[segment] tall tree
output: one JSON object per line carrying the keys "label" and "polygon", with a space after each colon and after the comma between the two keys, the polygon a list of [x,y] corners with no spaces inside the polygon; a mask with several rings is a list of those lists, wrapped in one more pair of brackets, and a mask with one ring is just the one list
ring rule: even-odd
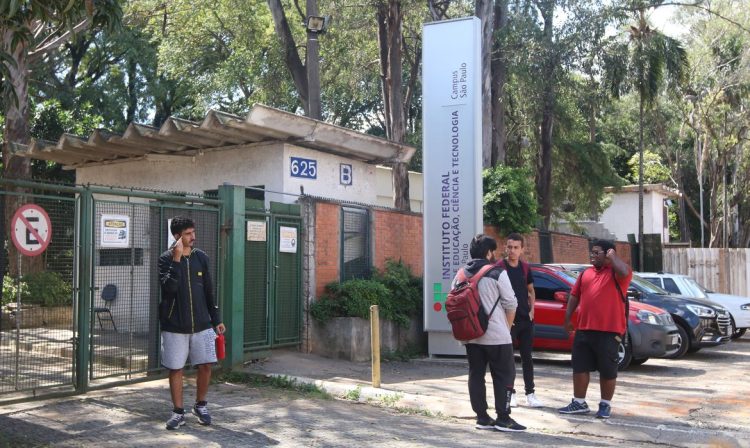
{"label": "tall tree", "polygon": [[[377,19],[380,54],[381,74],[383,89],[383,97],[386,114],[386,134],[389,139],[399,143],[404,143],[406,135],[406,115],[403,90],[403,67],[402,63],[403,47],[403,14],[401,0],[382,0],[378,3],[376,15]],[[404,162],[394,162],[392,171],[394,191],[394,207],[401,210],[410,210],[408,166]]]}
{"label": "tall tree", "polygon": [[[76,34],[91,27],[112,26],[119,22],[121,11],[117,0],[26,0],[0,3],[0,60],[3,65],[2,100],[5,121],[2,154],[4,178],[28,178],[31,171],[30,161],[26,158],[13,155],[12,146],[16,144],[28,144],[30,140],[29,125],[29,87],[33,66],[42,62],[44,58],[74,38]],[[4,195],[0,234],[4,234],[11,217],[18,205],[19,197]],[[35,263],[24,271],[32,272],[42,268]],[[9,246],[9,255],[12,260],[15,255],[15,249]]]}
{"label": "tall tree", "polygon": [[639,267],[643,267],[644,252],[643,239],[643,147],[644,113],[647,107],[651,107],[664,83],[665,77],[670,81],[669,85],[674,88],[685,81],[688,67],[687,53],[678,41],[658,31],[649,24],[646,13],[653,5],[650,1],[635,0],[629,2],[629,10],[636,20],[629,28],[629,40],[613,47],[618,57],[611,59],[612,63],[607,72],[608,83],[614,96],[618,96],[623,89],[632,89],[637,92],[639,99],[639,174],[638,178],[639,188],[639,217],[638,221]]}

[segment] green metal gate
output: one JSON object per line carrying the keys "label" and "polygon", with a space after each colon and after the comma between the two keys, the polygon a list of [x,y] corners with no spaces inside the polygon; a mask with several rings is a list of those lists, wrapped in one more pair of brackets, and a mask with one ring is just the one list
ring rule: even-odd
{"label": "green metal gate", "polygon": [[[2,225],[3,244],[0,248],[0,272],[3,282],[0,310],[0,401],[15,400],[57,392],[84,392],[93,385],[112,383],[96,381],[106,377],[127,381],[135,379],[134,375],[160,370],[158,312],[160,289],[157,268],[158,256],[168,248],[168,219],[179,215],[192,218],[196,223],[196,246],[206,252],[211,262],[211,272],[218,290],[220,269],[219,242],[221,200],[201,196],[140,191],[103,187],[79,187],[0,179],[0,217],[5,206],[11,211],[40,207],[42,211],[15,226]],[[41,240],[49,241],[46,251],[37,255],[16,250],[12,241],[21,239],[32,248]],[[43,228],[51,228],[49,239]]]}
{"label": "green metal gate", "polygon": [[[3,243],[0,247],[0,273],[2,277],[2,297],[0,301],[0,396],[12,396],[23,392],[40,393],[57,388],[72,388],[74,381],[74,367],[77,333],[74,297],[78,289],[75,265],[77,242],[77,216],[79,208],[74,189],[58,189],[53,186],[30,185],[25,188],[17,188],[6,180],[0,184],[0,219],[4,220],[3,210],[6,206],[11,214],[27,207],[41,207],[42,215],[29,216],[25,223],[20,218],[3,224]],[[17,241],[34,252],[43,248],[41,241],[49,241],[46,249],[38,255],[25,255],[14,247],[12,233]],[[49,234],[43,230],[51,226]]]}
{"label": "green metal gate", "polygon": [[271,203],[270,211],[249,208],[246,214],[245,272],[244,303],[244,352],[253,352],[283,346],[296,345],[300,343],[302,312],[301,278],[302,256],[302,229],[299,205]]}
{"label": "green metal gate", "polygon": [[[159,350],[158,306],[160,299],[160,288],[157,269],[158,258],[169,246],[168,220],[176,216],[190,217],[196,224],[196,246],[209,256],[212,279],[217,279],[219,220],[219,208],[215,205],[207,205],[199,201],[168,201],[156,199],[153,195],[127,191],[104,195],[95,194],[93,198],[93,269],[92,280],[94,287],[90,318],[90,343],[89,378],[93,380],[120,375],[128,379],[131,375],[160,369]],[[116,239],[105,226],[106,221],[115,224],[120,222],[128,226],[126,242],[119,244],[108,240]],[[214,280],[215,296],[219,298],[216,288],[219,281]]]}

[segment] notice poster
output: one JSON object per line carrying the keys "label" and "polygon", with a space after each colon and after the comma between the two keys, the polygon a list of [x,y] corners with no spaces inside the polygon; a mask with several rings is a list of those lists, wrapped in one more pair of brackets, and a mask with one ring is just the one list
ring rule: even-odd
{"label": "notice poster", "polygon": [[123,215],[102,215],[100,223],[100,246],[103,248],[125,248],[129,247],[129,234],[130,230],[129,223],[129,216]]}
{"label": "notice poster", "polygon": [[280,240],[279,251],[286,253],[297,253],[297,227],[288,227],[280,226],[279,234]]}

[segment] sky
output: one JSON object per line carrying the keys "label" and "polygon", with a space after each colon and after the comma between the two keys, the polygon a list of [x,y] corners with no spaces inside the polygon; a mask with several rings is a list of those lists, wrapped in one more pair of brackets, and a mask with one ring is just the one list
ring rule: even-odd
{"label": "sky", "polygon": [[658,30],[671,37],[676,38],[682,37],[688,30],[683,26],[673,22],[673,16],[677,10],[677,6],[662,6],[652,11],[649,17],[650,21]]}

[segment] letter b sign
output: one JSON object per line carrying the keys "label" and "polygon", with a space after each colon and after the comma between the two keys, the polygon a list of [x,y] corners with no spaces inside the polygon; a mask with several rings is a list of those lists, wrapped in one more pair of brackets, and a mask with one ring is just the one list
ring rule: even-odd
{"label": "letter b sign", "polygon": [[340,184],[345,185],[352,185],[352,165],[348,164],[340,164]]}

